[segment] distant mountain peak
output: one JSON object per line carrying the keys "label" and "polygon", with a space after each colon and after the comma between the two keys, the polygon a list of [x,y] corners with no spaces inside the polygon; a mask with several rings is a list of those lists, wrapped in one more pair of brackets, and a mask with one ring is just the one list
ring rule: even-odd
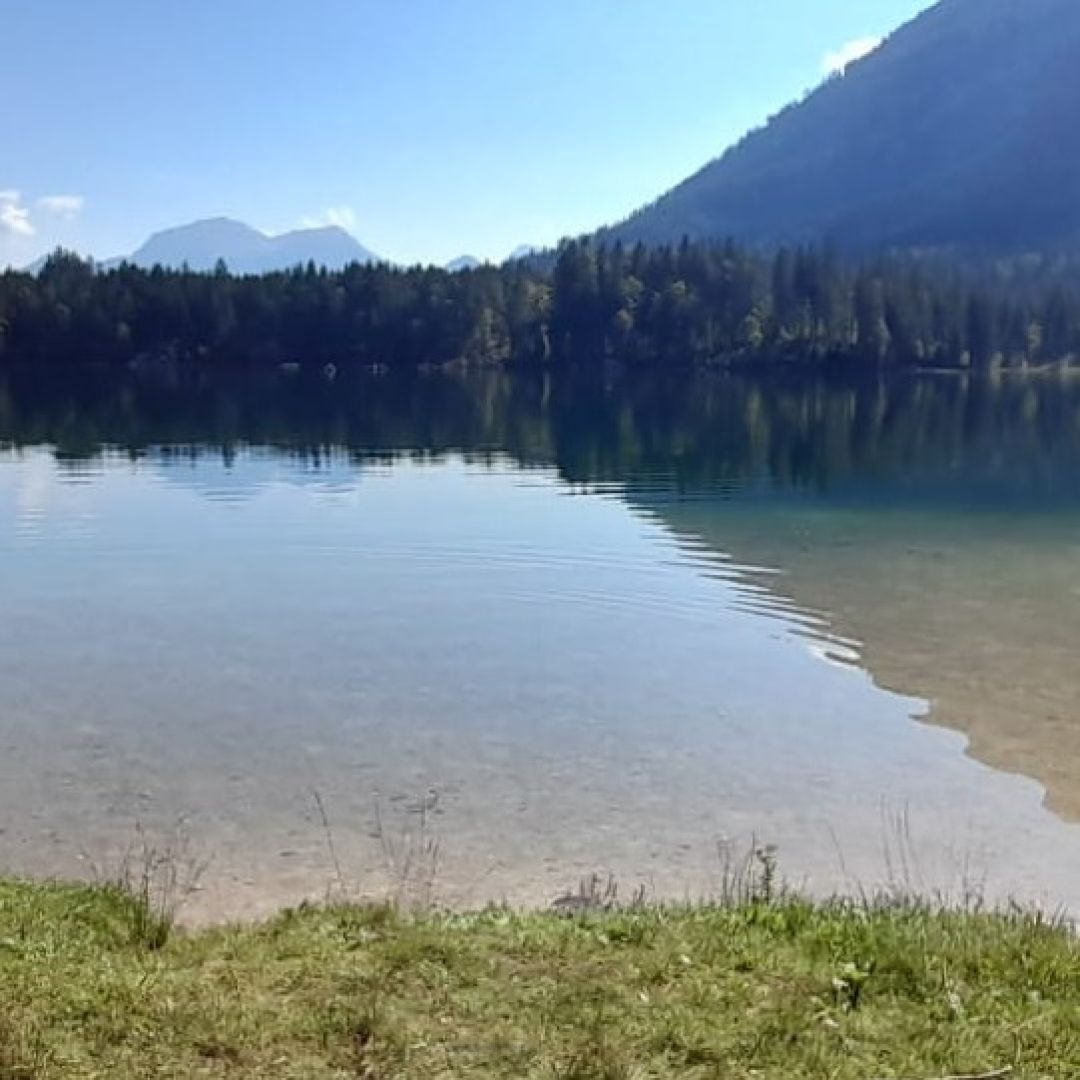
{"label": "distant mountain peak", "polygon": [[148,243],[159,238],[176,236],[243,237],[256,241],[266,238],[264,234],[244,223],[228,217],[220,216],[201,219],[185,224],[167,227],[151,234]]}
{"label": "distant mountain peak", "polygon": [[159,265],[176,268],[185,265],[196,271],[212,270],[220,260],[234,273],[261,273],[286,269],[311,262],[329,269],[339,269],[351,263],[369,263],[379,261],[377,257],[345,230],[335,225],[296,229],[276,235],[269,235],[247,224],[228,217],[217,216],[157,231],[138,249],[125,261],[144,267]]}
{"label": "distant mountain peak", "polygon": [[480,259],[470,255],[463,255],[447,263],[445,269],[451,272],[458,272],[477,269],[483,265]]}
{"label": "distant mountain peak", "polygon": [[350,239],[355,239],[346,229],[339,225],[333,224],[300,227],[269,237],[278,240],[284,237],[300,235],[305,236],[325,236],[346,237]]}

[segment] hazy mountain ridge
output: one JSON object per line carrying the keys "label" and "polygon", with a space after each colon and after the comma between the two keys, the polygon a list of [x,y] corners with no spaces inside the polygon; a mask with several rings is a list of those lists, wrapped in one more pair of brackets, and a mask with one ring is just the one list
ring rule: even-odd
{"label": "hazy mountain ridge", "polygon": [[630,242],[676,242],[685,235],[697,238],[731,237],[758,245],[829,242],[855,251],[891,247],[957,247],[997,250],[1045,249],[1080,242],[1080,149],[1073,135],[1080,127],[1080,4],[1074,0],[944,0],[894,33],[880,49],[784,111],[679,186],[602,235]]}
{"label": "hazy mountain ridge", "polygon": [[480,268],[483,264],[481,260],[471,255],[462,255],[452,260],[446,264],[445,269],[452,273],[472,270]]}
{"label": "hazy mountain ridge", "polygon": [[[449,272],[458,272],[478,269],[491,264],[485,259],[481,259],[467,254],[450,261],[445,267]],[[523,244],[513,249],[505,259],[502,265],[525,261],[533,258],[541,253],[542,249],[533,245]]]}
{"label": "hazy mountain ridge", "polygon": [[[217,217],[154,232],[132,255],[100,260],[91,259],[99,270],[111,270],[127,263],[148,269],[158,265],[171,269],[188,268],[200,272],[213,271],[220,259],[232,274],[256,274],[286,269],[311,262],[331,270],[338,270],[353,263],[369,264],[387,261],[366,248],[344,229],[334,226],[299,229],[276,235],[268,235],[235,219]],[[483,268],[488,262],[469,254],[464,254],[448,262],[443,269],[453,273]],[[520,261],[534,257],[541,249],[523,244],[510,253],[505,262]],[[48,252],[22,268],[23,272],[38,275],[55,252]]]}
{"label": "hazy mountain ridge", "polygon": [[369,263],[379,261],[378,257],[342,228],[334,226],[296,230],[272,236],[230,218],[214,218],[164,230],[154,234],[129,257],[109,261],[105,266],[129,262],[141,267],[163,266],[173,268],[185,265],[196,271],[211,271],[221,259],[232,273],[265,273],[311,262],[331,270],[339,269],[351,263]]}

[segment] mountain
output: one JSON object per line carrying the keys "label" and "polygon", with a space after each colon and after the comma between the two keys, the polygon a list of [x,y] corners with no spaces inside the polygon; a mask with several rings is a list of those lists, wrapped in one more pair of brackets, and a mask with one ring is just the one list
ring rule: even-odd
{"label": "mountain", "polygon": [[445,269],[451,273],[477,269],[483,265],[481,261],[475,257],[470,255],[463,255],[447,263]]}
{"label": "mountain", "polygon": [[893,34],[880,48],[787,109],[675,189],[601,236],[632,242],[676,242],[684,236],[734,239],[767,247],[786,243],[827,242],[848,250],[924,247],[1009,251],[1055,248],[1080,243],[1080,18],[1079,0],[943,0]]}
{"label": "mountain", "polygon": [[[446,269],[451,272],[476,269],[484,265],[482,261],[470,255],[464,255],[447,264]],[[511,263],[529,259],[539,254],[541,249],[527,245],[521,245],[513,250],[505,261]]]}
{"label": "mountain", "polygon": [[284,269],[309,262],[332,269],[338,269],[353,262],[366,263],[378,261],[377,257],[343,229],[335,226],[297,230],[274,236],[267,235],[243,223],[227,218],[214,218],[154,233],[135,253],[125,260],[112,260],[106,267],[125,261],[144,267],[155,266],[178,267],[185,264],[197,271],[212,270],[221,259],[233,273],[261,273]]}

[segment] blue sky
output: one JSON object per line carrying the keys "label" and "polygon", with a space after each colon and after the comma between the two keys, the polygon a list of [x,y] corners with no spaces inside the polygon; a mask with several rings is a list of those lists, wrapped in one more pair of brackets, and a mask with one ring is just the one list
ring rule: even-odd
{"label": "blue sky", "polygon": [[843,50],[857,51],[931,5],[927,0],[267,0],[0,0],[0,96],[8,104],[0,152],[0,264],[25,262],[59,243],[101,257],[132,251],[152,230],[225,213],[272,232],[317,222],[340,222],[377,253],[397,261],[444,261],[464,253],[499,259],[521,243],[547,244],[622,217],[694,171],[748,129],[817,83]]}

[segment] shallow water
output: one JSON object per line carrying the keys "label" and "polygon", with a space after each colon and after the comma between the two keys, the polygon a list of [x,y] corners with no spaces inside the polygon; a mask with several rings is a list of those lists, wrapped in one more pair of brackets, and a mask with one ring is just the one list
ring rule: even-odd
{"label": "shallow water", "polygon": [[697,514],[691,506],[666,515],[672,527],[724,543],[731,552],[750,551],[769,565],[783,568],[773,585],[855,641],[861,662],[881,685],[897,689],[917,688],[930,706],[930,720],[968,735],[970,754],[996,767],[1034,777],[1046,787],[1049,807],[1073,821],[1080,818],[1080,675],[1076,662],[1080,628],[1080,514],[1062,512],[1017,515],[998,511],[960,511],[806,506],[752,515]]}
{"label": "shallow water", "polygon": [[[193,919],[254,914],[341,886],[372,895],[403,886],[453,904],[548,902],[593,870],[661,896],[705,895],[722,876],[717,844],[775,843],[785,876],[818,892],[895,885],[959,895],[971,889],[1080,909],[1080,831],[1043,807],[1044,783],[1060,811],[1075,807],[1072,660],[1080,549],[1068,440],[1013,402],[1015,387],[999,387],[981,425],[970,424],[970,387],[955,418],[955,387],[902,389],[882,406],[880,390],[803,386],[776,391],[718,379],[681,408],[661,395],[481,380],[443,384],[216,388],[90,387],[73,400],[14,384],[0,398],[0,721],[0,865],[31,874],[112,874],[131,844],[184,837],[183,860],[210,860],[187,907]],[[934,423],[888,428],[926,393]],[[1036,391],[1064,420],[1073,415],[1067,386]],[[883,418],[877,431],[853,435],[867,410]],[[972,756],[962,735],[923,722],[928,717],[973,735]],[[999,468],[979,447],[1007,447]]]}

